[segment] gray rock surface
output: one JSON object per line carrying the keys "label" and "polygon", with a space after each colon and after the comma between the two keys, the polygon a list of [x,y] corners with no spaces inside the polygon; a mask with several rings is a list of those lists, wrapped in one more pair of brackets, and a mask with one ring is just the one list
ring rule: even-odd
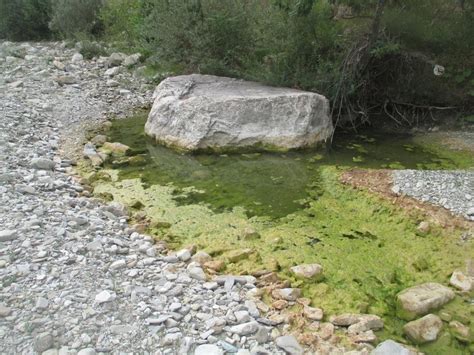
{"label": "gray rock surface", "polygon": [[432,314],[427,315],[414,321],[407,323],[404,327],[404,332],[408,337],[410,339],[417,344],[421,344],[433,341],[437,339],[439,333],[443,327],[443,323],[441,319],[437,316]]}
{"label": "gray rock surface", "polygon": [[160,142],[180,149],[192,151],[202,149],[231,149],[254,146],[273,149],[287,149],[313,146],[326,141],[333,132],[332,122],[329,116],[329,101],[323,96],[313,93],[284,88],[267,87],[257,83],[222,77],[195,74],[164,79],[156,89],[154,96],[156,97],[145,127],[145,132]]}
{"label": "gray rock surface", "polygon": [[445,304],[452,300],[455,296],[454,292],[449,288],[437,283],[424,283],[426,284],[417,285],[402,291],[397,296],[397,304],[398,310],[397,312],[400,317],[407,320],[411,320],[424,315],[443,306]]}
{"label": "gray rock surface", "polygon": [[282,336],[275,339],[276,344],[286,352],[291,355],[303,355],[304,352],[303,349],[295,338],[295,337],[290,335],[288,336]]}
{"label": "gray rock surface", "polygon": [[418,353],[417,352],[406,347],[406,346],[396,342],[392,340],[387,340],[377,345],[377,347],[369,354],[374,355],[415,355]]}
{"label": "gray rock surface", "polygon": [[[103,74],[107,69],[107,57],[70,64],[75,49],[66,49],[63,43],[13,43],[0,41],[0,173],[0,343],[4,354],[75,354],[88,355],[97,353],[174,354],[192,354],[199,345],[210,344],[224,352],[225,347],[250,352],[259,349],[270,354],[283,354],[269,337],[263,344],[252,337],[230,332],[230,328],[249,322],[258,324],[256,331],[263,325],[256,320],[265,321],[247,294],[256,288],[254,277],[238,276],[226,287],[223,282],[205,281],[189,277],[187,267],[191,262],[185,252],[170,258],[164,249],[150,237],[136,232],[128,225],[126,212],[118,205],[107,206],[98,200],[89,198],[75,176],[72,162],[83,154],[84,136],[87,130],[99,126],[110,115],[123,117],[134,109],[151,103],[151,86],[126,71],[116,74],[120,87],[109,87]],[[55,79],[65,71],[76,79],[72,85],[60,85]],[[13,50],[29,55],[28,60],[17,57],[7,60],[4,54]],[[48,160],[46,165],[38,165],[38,157]],[[12,87],[7,83],[21,81],[23,85]],[[201,253],[197,257],[203,260],[211,258]],[[119,89],[129,90],[124,98]],[[57,63],[68,63],[65,68]]]}

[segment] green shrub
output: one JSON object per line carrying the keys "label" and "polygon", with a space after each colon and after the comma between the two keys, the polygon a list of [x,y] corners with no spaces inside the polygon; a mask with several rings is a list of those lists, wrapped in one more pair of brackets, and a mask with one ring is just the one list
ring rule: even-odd
{"label": "green shrub", "polygon": [[146,16],[143,0],[106,0],[103,7],[100,12],[100,18],[104,25],[105,37],[107,40],[119,43],[122,48],[131,51],[143,51],[143,28]]}
{"label": "green shrub", "polygon": [[102,29],[102,25],[98,17],[102,4],[102,0],[52,0],[52,19],[50,23],[50,28],[64,38],[74,38],[78,36],[96,36],[100,34]]}
{"label": "green shrub", "polygon": [[95,57],[104,56],[108,54],[102,45],[96,42],[88,40],[89,39],[85,39],[81,41],[80,42],[80,52],[86,60],[87,59],[91,59]]}
{"label": "green shrub", "polygon": [[51,7],[50,0],[0,0],[0,38],[3,38],[17,41],[45,39],[50,37],[50,32],[48,25],[50,18]]}

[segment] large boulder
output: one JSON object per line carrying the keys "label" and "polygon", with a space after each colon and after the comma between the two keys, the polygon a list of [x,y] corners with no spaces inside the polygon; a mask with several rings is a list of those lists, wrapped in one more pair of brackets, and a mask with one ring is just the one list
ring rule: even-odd
{"label": "large boulder", "polygon": [[314,146],[326,141],[332,135],[333,127],[329,112],[329,102],[324,96],[314,93],[285,88],[270,87],[257,83],[222,77],[195,74],[166,78],[155,90],[155,100],[145,127],[145,132],[159,142],[178,149],[187,151],[204,150],[230,150],[246,147],[270,150],[284,150]]}
{"label": "large boulder", "polygon": [[427,283],[419,285],[407,289],[401,292],[397,296],[397,312],[400,318],[407,320],[411,320],[429,313],[430,311],[435,310],[452,300],[455,296],[454,292],[449,288],[437,283]]}

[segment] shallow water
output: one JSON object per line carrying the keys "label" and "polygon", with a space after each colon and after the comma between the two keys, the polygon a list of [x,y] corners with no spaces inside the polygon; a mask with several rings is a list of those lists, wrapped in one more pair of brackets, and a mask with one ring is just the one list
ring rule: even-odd
{"label": "shallow water", "polygon": [[[119,174],[117,182],[99,181],[95,187],[95,194],[111,194],[114,199],[133,207],[140,200],[140,209],[153,220],[150,232],[177,248],[191,244],[226,262],[226,273],[250,273],[259,269],[275,270],[281,278],[290,280],[292,285],[303,289],[304,296],[310,298],[313,305],[323,308],[326,315],[354,312],[374,313],[384,318],[386,328],[378,334],[380,339],[390,338],[406,342],[402,333],[403,321],[396,317],[394,301],[397,293],[410,286],[430,281],[447,284],[452,270],[463,268],[465,260],[474,254],[472,241],[462,241],[462,230],[446,230],[435,225],[427,235],[419,235],[416,228],[420,220],[367,193],[353,190],[338,183],[338,173],[346,167],[441,169],[465,168],[474,166],[472,159],[460,153],[444,151],[418,144],[412,137],[379,136],[337,137],[331,151],[302,151],[298,152],[215,155],[186,155],[155,145],[143,135],[144,117],[115,121],[108,134],[109,140],[124,143],[132,148],[134,157],[142,157],[138,164],[125,164],[119,159],[106,165],[111,175]],[[439,341],[419,347],[428,354],[469,354],[468,346],[453,339],[447,324]],[[324,268],[325,278],[320,282],[295,280],[288,271],[291,266],[303,263],[320,263]],[[468,294],[442,308],[454,318],[466,323],[474,314]],[[232,251],[246,248],[253,250],[248,258],[234,263],[227,260]],[[258,232],[258,239],[247,239],[242,236],[248,227]]]}
{"label": "shallow water", "polygon": [[[284,154],[280,153],[260,153],[219,155],[201,154],[182,154],[155,144],[143,134],[143,126],[146,119],[143,115],[134,118],[115,121],[108,135],[111,141],[121,142],[132,147],[135,153],[142,153],[147,163],[142,166],[120,166],[120,178],[131,178],[140,177],[147,185],[172,183],[176,187],[186,187],[193,186],[199,191],[180,198],[180,204],[205,203],[218,213],[238,206],[244,208],[248,216],[263,215],[276,218],[285,216],[305,206],[304,199],[317,192],[319,178],[319,166],[335,166],[369,168],[447,169],[457,167],[456,162],[448,158],[443,158],[414,143],[411,137],[393,136],[337,136],[330,150],[288,152]],[[117,166],[112,164],[107,167]]]}

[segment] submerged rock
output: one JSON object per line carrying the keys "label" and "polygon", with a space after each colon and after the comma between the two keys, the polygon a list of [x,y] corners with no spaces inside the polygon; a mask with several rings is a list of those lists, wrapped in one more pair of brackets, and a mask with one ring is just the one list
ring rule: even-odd
{"label": "submerged rock", "polygon": [[436,340],[443,326],[442,321],[437,315],[429,314],[417,320],[407,323],[403,328],[405,333],[409,339],[418,344],[429,342]]}
{"label": "submerged rock", "polygon": [[313,146],[326,141],[332,135],[333,127],[329,112],[329,102],[324,96],[314,93],[285,88],[268,87],[258,83],[214,76],[193,74],[168,78],[161,82],[155,92],[155,101],[145,126],[145,132],[160,142],[181,149],[191,151],[202,149],[211,149],[218,150],[257,146],[271,150],[285,150]]}
{"label": "submerged rock", "polygon": [[454,292],[449,288],[437,283],[425,283],[425,284],[414,286],[403,291],[397,295],[397,312],[400,317],[406,320],[411,320],[419,316],[425,315],[431,311],[441,307],[445,304],[452,300],[455,296]]}
{"label": "submerged rock", "polygon": [[106,142],[102,145],[102,149],[107,153],[110,153],[114,155],[125,155],[130,149],[131,148],[126,145],[118,142]]}

